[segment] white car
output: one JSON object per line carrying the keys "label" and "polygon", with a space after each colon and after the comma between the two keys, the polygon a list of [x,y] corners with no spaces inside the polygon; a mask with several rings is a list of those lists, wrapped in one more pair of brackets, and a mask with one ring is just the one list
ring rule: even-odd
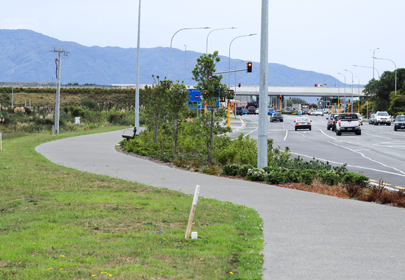
{"label": "white car", "polygon": [[377,111],[375,115],[375,121],[372,123],[375,125],[383,124],[391,126],[391,116],[385,111]]}
{"label": "white car", "polygon": [[319,115],[323,116],[324,114],[322,109],[316,109],[318,110],[314,111],[314,115],[316,116]]}
{"label": "white car", "polygon": [[358,116],[358,120],[360,121],[361,125],[363,125],[363,120],[362,116],[358,113],[355,114]]}

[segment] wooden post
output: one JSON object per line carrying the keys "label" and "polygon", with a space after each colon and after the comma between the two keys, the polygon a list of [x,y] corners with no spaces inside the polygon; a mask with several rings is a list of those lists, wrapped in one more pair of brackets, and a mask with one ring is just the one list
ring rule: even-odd
{"label": "wooden post", "polygon": [[228,108],[227,106],[228,112],[228,127],[230,127],[230,103],[228,99]]}
{"label": "wooden post", "polygon": [[191,229],[194,216],[196,210],[196,206],[198,201],[198,198],[200,190],[200,185],[197,185],[195,191],[193,199],[193,201],[189,217],[189,219],[186,231],[185,238],[186,239],[188,239],[190,236]]}
{"label": "wooden post", "polygon": [[0,151],[2,151],[2,134],[0,131]]}

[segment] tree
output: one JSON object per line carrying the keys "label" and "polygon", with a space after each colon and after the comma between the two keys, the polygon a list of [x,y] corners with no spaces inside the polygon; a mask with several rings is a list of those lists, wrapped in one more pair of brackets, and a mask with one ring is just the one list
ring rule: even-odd
{"label": "tree", "polygon": [[197,60],[197,64],[192,72],[193,76],[192,79],[197,82],[196,89],[200,90],[200,92],[207,92],[204,95],[204,102],[210,107],[208,111],[209,116],[205,118],[204,126],[207,130],[207,134],[206,140],[208,152],[208,163],[212,163],[213,134],[214,124],[214,112],[216,103],[219,97],[226,97],[228,91],[228,87],[221,83],[222,75],[214,75],[215,71],[216,71],[215,66],[220,60],[217,50],[212,54],[204,54],[200,56]]}
{"label": "tree", "polygon": [[[364,91],[368,100],[373,102],[374,106],[373,111],[387,111],[390,106],[390,96],[395,90],[395,71],[386,71],[381,75],[380,80],[371,79],[369,83],[365,86]],[[401,90],[405,81],[405,69],[400,67],[397,71],[397,95]]]}
{"label": "tree", "polygon": [[168,114],[168,118],[172,125],[172,146],[173,156],[176,156],[178,133],[180,124],[184,118],[187,111],[187,105],[186,107],[189,92],[185,85],[181,84],[177,80],[177,83],[172,85],[170,88],[166,89],[166,93]]}

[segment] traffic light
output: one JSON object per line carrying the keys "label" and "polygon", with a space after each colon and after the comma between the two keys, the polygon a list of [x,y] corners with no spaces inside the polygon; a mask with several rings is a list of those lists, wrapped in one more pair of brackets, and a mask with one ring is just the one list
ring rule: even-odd
{"label": "traffic light", "polygon": [[225,102],[225,96],[221,97],[220,98],[220,102]]}
{"label": "traffic light", "polygon": [[291,96],[288,98],[291,99]]}
{"label": "traffic light", "polygon": [[247,73],[251,73],[252,71],[252,62],[247,62]]}
{"label": "traffic light", "polygon": [[229,99],[233,99],[234,97],[234,90],[228,90],[228,94],[227,98]]}
{"label": "traffic light", "polygon": [[241,87],[241,83],[239,82],[238,86],[239,84],[239,87]]}

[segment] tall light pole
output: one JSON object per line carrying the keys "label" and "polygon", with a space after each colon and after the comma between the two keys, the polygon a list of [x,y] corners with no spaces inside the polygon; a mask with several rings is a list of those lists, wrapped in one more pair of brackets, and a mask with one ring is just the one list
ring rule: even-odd
{"label": "tall light pole", "polygon": [[14,71],[17,69],[13,69],[12,72],[12,96],[11,107],[14,108],[13,103],[13,91],[14,81],[13,83]]}
{"label": "tall light pole", "polygon": [[262,0],[261,21],[261,35],[260,58],[260,69],[259,94],[261,102],[259,102],[258,141],[257,168],[262,168],[268,166],[268,152],[267,147],[268,135],[267,110],[268,88],[268,24],[269,26],[268,15],[269,11],[268,0]]}
{"label": "tall light pole", "polygon": [[[346,104],[346,86],[344,86],[344,100]],[[338,74],[343,75],[344,77],[344,85],[346,85],[346,79],[345,75],[341,73],[338,72]]]}
{"label": "tall light pole", "polygon": [[373,50],[373,80],[374,78],[374,72],[375,66],[374,68],[375,56],[375,51],[379,49],[380,48],[375,48],[377,49]]}
{"label": "tall light pole", "polygon": [[395,67],[395,94],[396,96],[397,88],[397,67],[395,63],[393,63],[395,62],[389,59],[381,58],[373,57],[374,59],[385,60],[391,61],[394,65]]}
{"label": "tall light pole", "polygon": [[138,25],[137,44],[137,63],[136,80],[136,84],[135,103],[135,120],[136,136],[139,136],[140,129],[139,124],[139,82],[140,62],[140,28],[141,8],[141,0],[139,0],[138,20]]}
{"label": "tall light pole", "polygon": [[351,81],[352,94],[351,109],[351,113],[353,113],[353,78],[354,80],[353,76],[353,72],[350,71],[345,69],[343,70],[349,72],[352,74],[352,83]]}
{"label": "tall light pole", "polygon": [[[373,72],[374,70],[377,71],[379,79],[380,79],[380,74],[377,68],[369,67],[371,66],[365,66],[353,65],[351,66],[358,67],[369,68],[373,68]],[[374,77],[373,78],[374,80]]]}
{"label": "tall light pole", "polygon": [[[250,34],[248,35],[243,35],[235,37],[230,43],[229,48],[229,71],[231,70],[230,63],[231,50],[231,46],[233,41],[238,38],[251,36],[258,35],[256,34]],[[229,89],[231,85],[230,82],[230,71],[229,73],[228,85]]]}
{"label": "tall light pole", "polygon": [[215,29],[209,32],[206,39],[206,55],[208,52],[208,41],[209,35],[213,32],[218,30],[231,29],[238,29],[235,27],[231,27],[227,28],[223,28]]}
{"label": "tall light pole", "polygon": [[200,29],[210,29],[210,27],[198,27],[194,28],[183,28],[175,32],[171,39],[170,45],[170,49],[169,66],[169,74],[168,78],[170,81],[171,73],[171,60],[172,46],[172,42],[175,35],[179,32],[183,30]]}

